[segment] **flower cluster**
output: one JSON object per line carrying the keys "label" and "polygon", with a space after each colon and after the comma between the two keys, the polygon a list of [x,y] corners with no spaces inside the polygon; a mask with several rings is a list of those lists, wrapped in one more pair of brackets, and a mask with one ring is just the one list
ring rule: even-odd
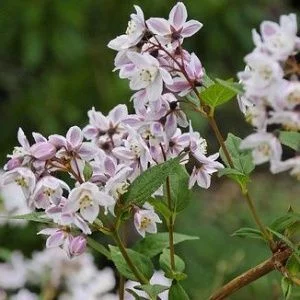
{"label": "flower cluster", "polygon": [[[194,53],[190,54],[182,48],[183,40],[198,31],[202,25],[195,20],[187,21],[187,13],[184,4],[179,1],[170,12],[169,19],[151,18],[146,21],[140,8],[136,6],[136,14],[132,15],[126,33],[112,41],[109,46],[119,51],[116,60],[116,67],[120,72],[120,76],[130,80],[130,87],[137,91],[133,97],[135,113],[129,114],[126,105],[118,105],[106,116],[93,108],[88,112],[89,124],[82,129],[76,126],[71,127],[65,136],[56,134],[45,137],[38,133],[33,133],[34,144],[30,144],[21,128],[18,133],[18,140],[20,144],[9,157],[2,180],[3,185],[18,185],[23,192],[29,207],[34,210],[42,211],[56,224],[56,228],[44,228],[40,233],[48,236],[46,247],[62,247],[71,257],[84,253],[86,246],[86,238],[105,218],[108,213],[110,218],[115,216],[115,208],[135,178],[149,168],[172,158],[180,156],[183,167],[190,161],[193,167],[189,183],[191,189],[196,182],[201,188],[209,188],[211,180],[211,175],[223,166],[217,160],[218,154],[206,157],[206,141],[194,130],[180,106],[179,96],[188,93],[201,83],[203,69],[199,60]],[[146,232],[153,233],[157,232],[157,225],[161,220],[152,207],[147,203],[142,207],[136,207],[132,210],[136,229],[144,237]],[[189,130],[183,131],[188,126]],[[69,178],[63,175],[68,174]]]}
{"label": "flower cluster", "polygon": [[300,176],[300,157],[295,157],[282,162],[282,147],[278,137],[279,130],[300,132],[300,114],[299,110],[300,104],[300,68],[299,61],[300,39],[297,35],[297,23],[295,14],[281,15],[279,24],[269,21],[263,21],[260,27],[261,35],[255,30],[252,31],[255,49],[244,58],[247,65],[246,69],[238,74],[239,78],[243,84],[245,89],[244,95],[240,97],[239,101],[240,107],[246,118],[255,128],[256,132],[250,135],[244,139],[241,145],[242,149],[253,149],[253,156],[255,164],[261,164],[270,160],[271,171],[275,173],[290,169],[293,175]]}
{"label": "flower cluster", "polygon": [[0,299],[21,300],[38,300],[40,296],[32,291],[38,292],[42,295],[52,295],[51,299],[53,298],[61,300],[80,299],[86,298],[92,300],[100,299],[107,300],[115,300],[119,298],[111,292],[115,286],[115,278],[113,270],[109,268],[98,270],[94,262],[92,255],[86,253],[70,261],[60,249],[46,249],[42,251],[33,253],[32,259],[25,259],[21,253],[16,251],[12,253],[9,261],[4,263],[0,263]]}

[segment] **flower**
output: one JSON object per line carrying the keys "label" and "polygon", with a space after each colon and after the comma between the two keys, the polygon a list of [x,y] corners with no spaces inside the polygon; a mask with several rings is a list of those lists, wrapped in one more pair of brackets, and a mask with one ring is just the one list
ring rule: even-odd
{"label": "flower", "polygon": [[136,229],[141,236],[145,237],[145,232],[152,233],[156,233],[157,231],[157,227],[156,223],[162,223],[161,219],[159,217],[154,211],[153,207],[147,203],[143,206],[148,209],[139,209],[135,212],[134,217],[134,224]]}
{"label": "flower", "polygon": [[85,182],[78,187],[73,189],[70,193],[65,208],[64,207],[65,212],[77,212],[79,209],[81,215],[84,219],[90,223],[94,222],[98,215],[100,210],[100,205],[106,207],[115,203],[114,199],[105,193],[99,190],[99,188],[94,184],[89,182]]}
{"label": "flower", "polygon": [[216,160],[219,156],[219,154],[217,153],[207,157],[202,153],[199,151],[192,154],[197,161],[198,166],[194,167],[191,175],[189,181],[189,188],[191,189],[197,181],[197,184],[201,187],[206,189],[210,187],[211,181],[211,175],[224,167],[221,163],[217,162]]}
{"label": "flower", "polygon": [[178,41],[182,43],[183,39],[191,36],[201,29],[203,25],[199,22],[195,20],[186,21],[187,19],[187,11],[185,6],[183,2],[178,2],[172,9],[170,12],[168,21],[162,18],[151,18],[145,22],[149,29],[153,34],[167,38],[166,43]]}
{"label": "flower", "polygon": [[72,237],[70,238],[69,247],[69,252],[71,257],[76,256],[83,254],[86,250],[87,245],[87,241],[85,237],[83,236],[78,236],[76,237]]}
{"label": "flower", "polygon": [[144,53],[142,54],[133,52],[129,52],[127,55],[132,62],[135,66],[135,68],[129,76],[130,82],[130,88],[133,90],[138,90],[145,89],[149,102],[157,101],[161,95],[163,90],[163,81],[167,84],[172,84],[172,77],[164,68],[160,67],[159,61],[148,53]]}

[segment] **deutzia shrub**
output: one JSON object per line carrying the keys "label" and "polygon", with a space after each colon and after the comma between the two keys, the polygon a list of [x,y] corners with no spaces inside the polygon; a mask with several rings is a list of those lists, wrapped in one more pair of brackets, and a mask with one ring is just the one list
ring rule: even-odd
{"label": "deutzia shrub", "polygon": [[[189,205],[189,190],[197,186],[207,190],[210,186],[213,173],[226,177],[237,182],[258,228],[241,228],[234,235],[254,237],[264,240],[272,254],[270,259],[262,263],[260,267],[251,269],[235,279],[213,294],[210,299],[222,299],[274,269],[281,271],[283,292],[287,298],[293,285],[299,285],[300,277],[292,271],[299,264],[298,249],[291,234],[287,235],[288,229],[300,220],[299,215],[291,211],[268,227],[261,221],[248,187],[250,176],[256,165],[270,161],[272,173],[291,169],[291,173],[299,178],[300,124],[299,50],[300,42],[297,32],[296,16],[292,14],[280,17],[280,24],[267,21],[262,23],[260,33],[253,31],[255,49],[245,57],[246,69],[238,74],[240,82],[210,78],[197,55],[184,49],[184,41],[198,32],[203,26],[200,22],[188,19],[187,10],[183,2],[178,2],[171,10],[167,19],[157,17],[146,19],[141,8],[135,5],[135,13],[131,14],[126,32],[109,42],[108,47],[116,51],[115,68],[121,79],[126,79],[132,92],[133,113],[129,113],[126,105],[122,104],[116,106],[106,115],[94,108],[88,112],[89,123],[83,128],[74,125],[63,135],[54,134],[46,137],[39,133],[32,133],[34,143],[30,143],[22,129],[18,131],[18,145],[8,157],[1,180],[2,188],[14,185],[23,193],[28,208],[32,213],[11,217],[46,224],[37,234],[46,235],[46,248],[62,248],[68,258],[84,257],[87,247],[91,247],[113,262],[121,277],[118,287],[120,299],[124,299],[125,291],[133,299],[188,299],[188,292],[183,289],[181,281],[187,278],[184,261],[175,253],[174,244],[198,238],[174,232],[176,217]],[[215,110],[238,95],[241,110],[257,131],[243,140],[231,134],[224,139],[215,118]],[[183,108],[194,111],[207,120],[220,146],[220,153],[210,153],[205,138],[194,129]],[[130,248],[126,248],[126,238],[120,233],[128,221],[132,223],[141,238]],[[282,144],[295,150],[295,157],[282,161]],[[108,244],[99,243],[95,236],[98,231],[110,239]],[[87,297],[83,291],[75,290],[72,300]],[[155,272],[152,259],[158,256],[160,271]],[[167,231],[157,233],[162,222]],[[131,281],[125,285],[123,277]],[[153,278],[159,273],[159,281]],[[54,263],[60,258],[53,258]]]}

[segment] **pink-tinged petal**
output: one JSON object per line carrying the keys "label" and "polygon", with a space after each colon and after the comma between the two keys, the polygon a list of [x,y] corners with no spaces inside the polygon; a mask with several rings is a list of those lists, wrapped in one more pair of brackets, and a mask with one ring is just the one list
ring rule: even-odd
{"label": "pink-tinged petal", "polygon": [[59,230],[57,230],[54,234],[49,237],[46,242],[46,247],[49,248],[53,248],[61,246],[64,242],[65,238],[65,233],[63,231]]}
{"label": "pink-tinged petal", "polygon": [[113,159],[108,156],[107,156],[104,161],[104,164],[105,172],[112,176],[115,174],[116,169],[116,165],[113,160]]}
{"label": "pink-tinged petal", "polygon": [[17,137],[20,144],[23,148],[27,150],[30,146],[30,145],[26,136],[23,130],[21,129],[23,128],[19,128],[18,131]]}
{"label": "pink-tinged petal", "polygon": [[99,206],[97,205],[92,205],[80,209],[80,213],[83,218],[90,223],[93,223],[97,217],[99,213]]}
{"label": "pink-tinged petal", "polygon": [[5,172],[6,171],[9,171],[21,166],[22,163],[20,159],[18,158],[13,158],[9,160],[4,167]]}
{"label": "pink-tinged petal", "polygon": [[72,148],[68,150],[74,150],[78,148],[81,144],[83,140],[83,135],[81,130],[78,126],[74,126],[70,128],[67,133],[66,138],[68,146],[69,149],[69,147]]}
{"label": "pink-tinged petal", "polygon": [[185,23],[181,32],[181,36],[184,37],[190,37],[200,30],[203,26],[203,24],[195,20],[191,20]]}
{"label": "pink-tinged petal", "polygon": [[99,198],[99,205],[100,205],[106,208],[110,206],[113,206],[115,204],[116,200],[112,197],[103,192],[102,193],[101,191],[97,193],[97,197]]}
{"label": "pink-tinged petal", "polygon": [[157,122],[153,123],[152,122],[150,126],[151,130],[151,133],[155,136],[160,136],[162,135],[164,131],[163,126],[161,123]]}
{"label": "pink-tinged petal", "polygon": [[96,138],[99,132],[99,128],[98,130],[95,126],[89,125],[87,125],[84,129],[83,127],[83,131],[82,131],[85,138],[89,140]]}
{"label": "pink-tinged petal", "polygon": [[167,88],[171,91],[177,93],[185,90],[189,88],[190,88],[190,84],[183,78],[179,77],[175,77],[174,79],[173,77],[173,84],[169,85],[167,85]]}
{"label": "pink-tinged petal", "polygon": [[126,35],[121,35],[110,41],[107,46],[112,49],[118,51],[123,50],[121,49],[126,49],[126,48],[128,44],[128,36]]}
{"label": "pink-tinged petal", "polygon": [[49,142],[58,148],[66,147],[66,140],[64,136],[56,134],[52,135],[50,135],[49,138]]}
{"label": "pink-tinged petal", "polygon": [[161,68],[160,69],[160,73],[164,82],[169,85],[171,85],[173,82],[173,80],[169,72],[168,73],[165,69]]}
{"label": "pink-tinged petal", "polygon": [[135,71],[136,67],[136,66],[132,63],[124,65],[120,68],[119,77],[122,79],[128,78],[132,77]]}
{"label": "pink-tinged petal", "polygon": [[170,139],[175,133],[177,128],[177,124],[175,115],[172,113],[173,114],[168,115],[166,120],[165,127],[165,131],[168,139]]}
{"label": "pink-tinged petal", "polygon": [[155,79],[152,83],[152,84],[147,87],[146,90],[149,102],[160,100],[159,99],[162,94],[163,88],[163,83],[161,75],[159,75],[161,74],[157,75]]}
{"label": "pink-tinged petal", "polygon": [[134,65],[141,67],[147,67],[151,64],[149,60],[149,56],[150,56],[148,53],[142,54],[134,52],[128,52],[127,55],[128,58],[132,61]]}
{"label": "pink-tinged petal", "polygon": [[41,160],[46,160],[50,159],[55,156],[56,152],[56,149],[54,145],[49,142],[39,142],[31,146],[30,151],[30,152],[34,158]]}
{"label": "pink-tinged petal", "polygon": [[77,214],[76,214],[73,221],[75,226],[76,226],[85,234],[90,235],[91,233],[91,231],[87,223]]}
{"label": "pink-tinged petal", "polygon": [[171,33],[170,26],[169,22],[166,20],[162,18],[150,18],[150,19],[146,21],[148,28],[153,34],[162,35],[162,36],[167,35]]}
{"label": "pink-tinged petal", "polygon": [[55,228],[46,228],[42,230],[37,233],[37,235],[41,235],[39,234],[46,235],[52,235],[54,234],[59,230]]}
{"label": "pink-tinged petal", "polygon": [[135,159],[135,156],[132,151],[129,150],[122,146],[118,147],[115,147],[112,151],[112,152],[117,158],[125,160],[130,160]]}
{"label": "pink-tinged petal", "polygon": [[201,187],[207,189],[210,187],[211,181],[211,176],[205,172],[201,170],[199,170],[197,176],[197,184]]}
{"label": "pink-tinged petal", "polygon": [[69,252],[71,256],[76,256],[80,255],[84,253],[87,247],[87,241],[85,237],[81,236],[76,236],[78,237],[73,237],[70,239],[69,248]]}
{"label": "pink-tinged petal", "polygon": [[269,21],[266,21],[262,22],[260,27],[263,38],[267,38],[277,33],[280,29],[279,25],[277,23]]}
{"label": "pink-tinged petal", "polygon": [[108,118],[111,119],[114,124],[121,122],[128,114],[128,110],[126,105],[120,104],[114,108],[114,109],[109,112]]}
{"label": "pink-tinged petal", "polygon": [[47,142],[47,140],[44,136],[39,133],[35,132],[33,132],[32,135],[36,143],[41,142]]}
{"label": "pink-tinged petal", "polygon": [[187,11],[185,6],[182,2],[178,2],[172,9],[170,12],[169,17],[169,21],[173,27],[177,30],[181,29],[187,18]]}
{"label": "pink-tinged petal", "polygon": [[99,150],[96,146],[88,142],[83,142],[78,151],[78,155],[84,160],[86,160],[88,161],[94,158],[97,154]]}

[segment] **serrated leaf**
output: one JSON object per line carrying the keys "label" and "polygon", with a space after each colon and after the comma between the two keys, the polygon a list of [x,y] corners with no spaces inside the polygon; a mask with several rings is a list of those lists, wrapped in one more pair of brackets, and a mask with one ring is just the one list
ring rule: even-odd
{"label": "serrated leaf", "polygon": [[[189,176],[186,170],[183,166],[178,164],[174,169],[173,172],[169,177],[171,194],[171,198],[174,205],[174,209],[177,213],[182,211],[183,210],[188,206],[191,194],[191,192],[189,188],[188,189]],[[167,192],[165,187],[164,193],[167,197]]]}
{"label": "serrated leaf", "polygon": [[288,278],[283,277],[281,281],[281,287],[283,294],[285,300],[288,300],[290,298],[292,291],[292,284]]}
{"label": "serrated leaf", "polygon": [[[137,269],[146,279],[150,280],[153,274],[154,270],[153,264],[152,263],[149,257],[146,256],[131,249],[126,249],[128,255]],[[120,273],[121,274],[125,277],[131,280],[138,281],[138,280],[133,273],[126,262],[123,256],[118,247],[113,246],[109,245],[110,252],[111,254],[111,258]]]}
{"label": "serrated leaf", "polygon": [[[242,140],[242,139],[230,133],[229,133],[225,142],[225,144],[230,155],[235,169],[245,175],[249,174],[254,170],[255,166],[253,162],[251,150],[241,150],[240,148],[240,144]],[[222,149],[220,149],[220,154],[222,159],[226,164],[229,168],[230,167],[225,155]]]}
{"label": "serrated leaf", "polygon": [[161,164],[152,167],[148,169],[139,176],[133,181],[129,187],[128,191],[123,195],[122,199],[124,204],[129,204],[133,203],[139,205],[144,204],[152,195],[155,192],[162,186],[168,176],[172,173],[174,169],[179,163],[180,158],[174,158],[176,159],[171,159]]}
{"label": "serrated leaf", "polygon": [[218,79],[215,79],[218,83],[225,87],[229,88],[230,89],[237,94],[240,94],[244,92],[243,85],[237,82],[235,82],[228,80],[227,81],[220,79],[216,78]]}
{"label": "serrated leaf", "polygon": [[92,177],[93,173],[93,169],[90,163],[89,162],[85,162],[85,167],[84,165],[83,173],[85,181],[87,181]]}
{"label": "serrated leaf", "polygon": [[[162,252],[163,250],[164,249],[169,247],[169,234],[170,233],[167,232],[163,233],[158,233],[154,235],[148,235],[143,239],[139,241],[134,245],[133,249],[138,252],[143,254],[150,258],[155,256]],[[174,239],[174,244],[176,244],[180,243],[184,241],[192,240],[196,240],[200,238],[193,236],[178,233],[174,233],[173,237]]]}
{"label": "serrated leaf", "polygon": [[189,300],[189,297],[183,288],[178,282],[174,281],[169,291],[169,300]]}
{"label": "serrated leaf", "polygon": [[30,213],[21,215],[10,216],[4,217],[10,219],[23,220],[36,222],[43,223],[51,224],[52,223],[51,219],[47,218],[44,212],[34,212]]}
{"label": "serrated leaf", "polygon": [[241,228],[234,232],[231,236],[235,236],[244,238],[245,237],[257,239],[261,239],[264,240],[264,238],[259,230],[253,228],[245,227],[243,228]]}
{"label": "serrated leaf", "polygon": [[143,285],[135,286],[134,288],[136,289],[145,291],[150,297],[152,299],[156,299],[159,294],[169,289],[169,287],[157,284],[152,284],[154,285],[148,284],[147,285]]}
{"label": "serrated leaf", "polygon": [[237,93],[230,88],[226,87],[223,85],[219,83],[214,83],[214,84],[210,86],[204,90],[200,93],[200,96],[203,102],[213,108],[215,108],[227,102],[233,98]]}
{"label": "serrated leaf", "polygon": [[299,132],[281,131],[280,130],[279,138],[280,142],[285,145],[295,150],[296,151],[300,151],[300,134]]}

